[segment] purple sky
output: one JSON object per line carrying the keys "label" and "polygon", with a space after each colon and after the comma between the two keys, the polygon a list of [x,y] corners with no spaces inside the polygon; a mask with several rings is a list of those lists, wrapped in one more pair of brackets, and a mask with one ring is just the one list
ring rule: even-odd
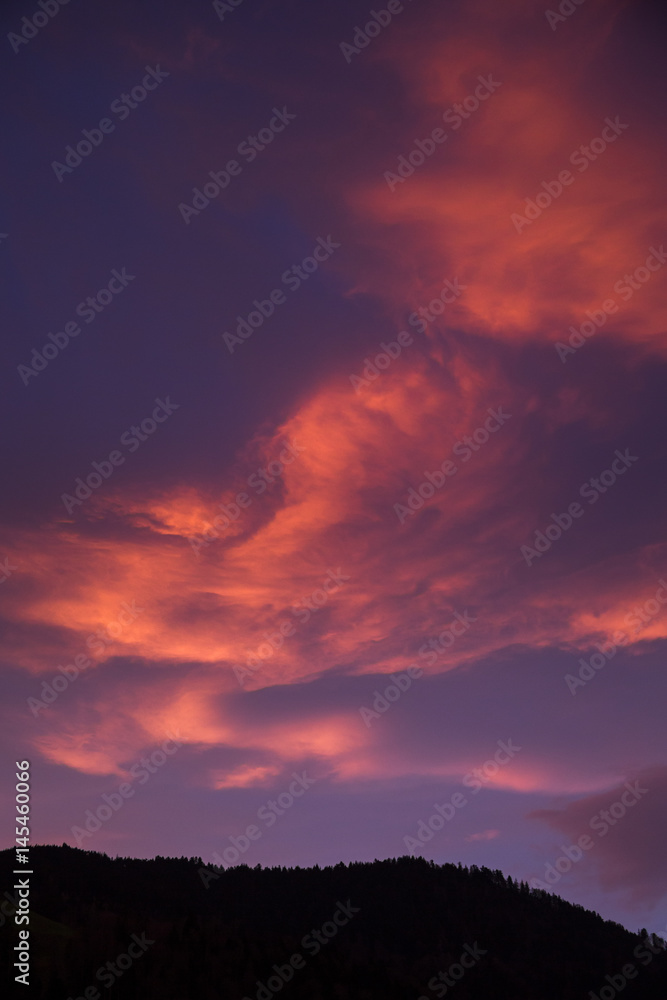
{"label": "purple sky", "polygon": [[557,17],[528,0],[405,0],[374,19],[365,5],[245,0],[231,4],[70,0],[44,21],[37,4],[4,4],[5,145],[0,216],[5,344],[2,527],[2,800],[11,808],[15,760],[31,760],[33,840],[134,856],[191,855],[257,864],[310,865],[420,853],[434,860],[481,864],[544,885],[630,927],[667,933],[667,875],[662,836],[667,800],[664,652],[667,635],[667,545],[665,539],[665,141],[660,132],[664,78],[664,16],[658,3],[590,0]]}

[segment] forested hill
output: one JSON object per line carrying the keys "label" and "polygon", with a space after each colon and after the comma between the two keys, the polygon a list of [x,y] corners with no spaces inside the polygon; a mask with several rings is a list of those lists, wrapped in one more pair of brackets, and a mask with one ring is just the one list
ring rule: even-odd
{"label": "forested hill", "polygon": [[[112,859],[104,855],[68,847],[31,847],[30,946],[32,983],[23,995],[48,1000],[72,998],[130,1000],[269,1000],[279,994],[286,1000],[414,1000],[450,996],[457,1000],[586,1000],[623,993],[624,1000],[664,1000],[667,995],[667,956],[656,937],[649,939],[557,897],[505,878],[499,871],[433,863],[411,857],[323,868],[204,868],[200,859]],[[12,912],[14,853],[0,852],[3,906],[0,939],[3,983],[14,979],[12,950],[18,939]]]}

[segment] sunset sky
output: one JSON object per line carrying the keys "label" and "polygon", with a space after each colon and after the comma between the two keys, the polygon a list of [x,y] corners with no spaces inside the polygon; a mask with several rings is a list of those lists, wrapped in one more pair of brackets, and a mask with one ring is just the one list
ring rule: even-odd
{"label": "sunset sky", "polygon": [[539,880],[570,850],[552,890],[629,926],[667,934],[665,652],[667,648],[667,543],[664,530],[667,325],[664,100],[665,13],[654,0],[566,0],[547,11],[535,0],[396,0],[388,4],[262,0],[85,1],[3,4],[4,176],[0,198],[4,424],[0,585],[2,633],[2,846],[11,846],[14,761],[32,762],[33,843],[59,843],[128,856],[183,855],[250,864],[319,865],[408,854],[499,869],[516,879]]}

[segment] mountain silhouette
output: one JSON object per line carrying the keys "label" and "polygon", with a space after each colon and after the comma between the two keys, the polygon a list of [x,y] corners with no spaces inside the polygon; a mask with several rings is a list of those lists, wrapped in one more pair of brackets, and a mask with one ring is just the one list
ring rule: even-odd
{"label": "mountain silhouette", "polygon": [[[64,846],[31,847],[30,908],[30,997],[48,1000],[116,998],[124,1000],[269,1000],[280,994],[287,1000],[423,1000],[452,995],[457,1000],[607,1000],[622,992],[624,1000],[664,1000],[667,995],[667,956],[662,939],[641,930],[637,934],[582,907],[488,869],[435,863],[412,857],[320,868],[241,866],[225,869],[203,864],[200,858],[116,858]],[[0,958],[4,980],[14,979],[18,928],[14,922],[14,852],[0,851],[3,877]]]}

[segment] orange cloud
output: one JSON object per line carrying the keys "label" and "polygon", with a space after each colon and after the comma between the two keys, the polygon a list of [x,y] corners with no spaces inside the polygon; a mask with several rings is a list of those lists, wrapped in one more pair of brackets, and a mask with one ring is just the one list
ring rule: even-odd
{"label": "orange cloud", "polygon": [[[586,98],[584,81],[573,65],[589,66],[591,41],[601,50],[625,4],[596,4],[596,30],[554,37],[545,23],[544,35],[534,32],[529,45],[520,42],[527,18],[534,18],[534,4],[518,3],[514,12],[503,6],[500,26],[495,5],[487,1],[467,6],[462,17],[415,27],[407,38],[387,38],[382,57],[396,67],[411,98],[413,122],[396,137],[396,156],[386,169],[396,172],[399,155],[410,156],[417,137],[425,140],[436,127],[445,129],[447,140],[392,191],[383,176],[347,187],[345,196],[356,217],[368,220],[367,243],[393,259],[391,290],[387,290],[386,271],[367,272],[367,280],[357,279],[356,288],[393,301],[397,309],[425,304],[439,292],[443,278],[457,276],[467,287],[466,295],[446,315],[446,322],[506,340],[565,341],[570,323],[578,328],[605,300],[614,299],[619,310],[605,325],[604,335],[664,350],[667,319],[667,295],[660,271],[629,289],[623,278],[643,266],[651,248],[664,238],[666,217],[660,201],[664,158],[656,154],[656,135],[641,121],[621,118],[615,134],[605,119],[617,120],[619,109]],[[488,98],[477,101],[473,94],[480,75],[500,84]],[[525,215],[526,203],[541,193],[535,219],[515,225],[511,216]],[[444,113],[471,96],[468,113],[442,121]],[[608,138],[585,154],[578,151],[604,132]],[[570,182],[560,185],[558,174],[568,169]]]}
{"label": "orange cloud", "polygon": [[[406,669],[423,643],[441,633],[459,610],[472,609],[478,621],[463,639],[425,668],[428,674],[454,670],[508,646],[581,647],[623,624],[662,554],[640,546],[578,572],[561,560],[565,541],[545,558],[546,572],[522,566],[518,550],[550,505],[559,474],[546,468],[551,436],[574,427],[599,428],[613,422],[614,402],[598,403],[579,384],[548,390],[538,378],[516,377],[521,349],[548,346],[613,294],[613,283],[642,264],[664,221],[656,212],[663,173],[653,137],[635,120],[582,174],[568,161],[572,151],[598,134],[616,108],[601,109],[571,67],[584,42],[576,32],[555,41],[545,24],[544,41],[524,46],[514,24],[500,32],[498,5],[479,0],[460,16],[389,35],[367,58],[385,59],[404,80],[411,122],[396,133],[396,157],[443,123],[442,113],[474,90],[479,75],[495,74],[502,85],[448,136],[447,142],[392,193],[379,172],[327,183],[345,203],[359,236],[352,297],[371,292],[395,322],[434,299],[447,277],[468,287],[380,377],[356,395],[345,376],[323,377],[277,426],[244,443],[217,496],[208,482],[175,482],[158,493],[108,488],[71,519],[58,518],[46,528],[19,530],[10,548],[22,571],[7,589],[9,626],[5,650],[12,663],[36,675],[51,677],[65,656],[91,655],[92,671],[113,675],[114,657],[155,665],[155,670],[193,664],[188,681],[113,696],[119,719],[131,722],[128,738],[117,721],[94,727],[73,713],[66,729],[39,737],[38,746],[48,759],[88,773],[112,773],[133,750],[173,726],[193,747],[234,746],[287,760],[306,753],[334,765],[339,778],[387,774],[376,756],[377,738],[332,710],[329,716],[261,728],[235,724],[232,705],[242,691],[232,668],[242,666],[246,692],[307,682],[329,673],[372,674]],[[667,313],[662,275],[658,271],[612,316],[601,335],[639,348],[662,349]],[[513,415],[417,512],[396,517],[412,492],[500,405]],[[256,464],[274,460],[285,439],[298,442],[301,452],[274,484],[216,536],[205,536],[223,504],[232,504]],[[575,180],[519,234],[510,218],[566,167]],[[218,787],[242,787],[271,779],[274,762],[215,767],[211,779]],[[519,791],[539,789],[550,777],[523,764],[497,781]],[[595,44],[601,48],[623,6],[589,2],[587,9],[601,19]],[[185,69],[197,51],[214,52],[217,43],[196,32],[189,35]],[[534,5],[519,0],[502,6],[503,23],[534,14]],[[666,620],[655,616],[630,641],[664,636]],[[123,606],[134,601],[142,611],[118,632]],[[453,775],[458,765],[448,760],[427,773]],[[404,775],[413,764],[395,759],[391,772]],[[189,539],[203,540],[196,555]]]}

